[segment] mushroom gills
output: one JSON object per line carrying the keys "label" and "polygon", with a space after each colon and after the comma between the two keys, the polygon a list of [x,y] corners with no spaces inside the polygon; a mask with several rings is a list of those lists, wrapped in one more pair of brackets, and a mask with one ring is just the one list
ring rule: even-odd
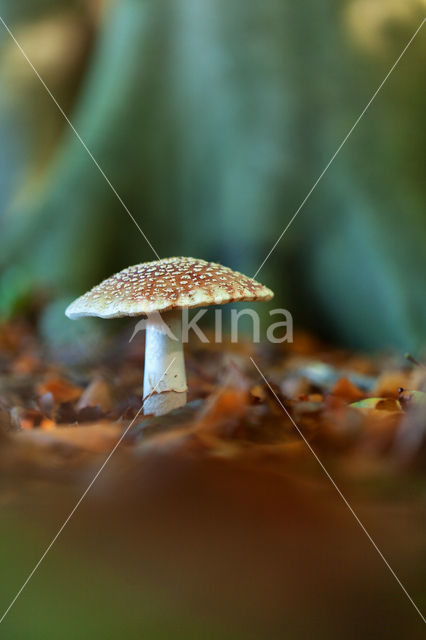
{"label": "mushroom gills", "polygon": [[143,408],[144,414],[163,415],[174,409],[184,406],[187,401],[187,387],[182,338],[182,310],[174,310],[161,313],[148,314],[146,326],[145,359],[143,390],[144,403]]}

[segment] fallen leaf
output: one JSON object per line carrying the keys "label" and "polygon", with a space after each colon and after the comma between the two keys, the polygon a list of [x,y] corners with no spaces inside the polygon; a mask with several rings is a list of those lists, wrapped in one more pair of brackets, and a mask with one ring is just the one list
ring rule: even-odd
{"label": "fallen leaf", "polygon": [[109,423],[98,423],[91,425],[86,425],[77,427],[68,425],[46,431],[42,430],[34,430],[22,432],[16,435],[17,441],[24,442],[30,440],[35,443],[54,446],[59,443],[65,444],[71,447],[94,453],[102,453],[111,450],[118,440],[122,431],[118,425]]}
{"label": "fallen leaf", "polygon": [[366,398],[362,400],[357,402],[351,403],[351,407],[358,409],[374,410],[383,411],[399,411],[403,410],[399,401],[393,398]]}
{"label": "fallen leaf", "polygon": [[100,407],[105,414],[112,409],[113,403],[112,395],[113,396],[111,387],[103,378],[95,378],[83,392],[78,402],[77,407],[79,410],[89,407]]}
{"label": "fallen leaf", "polygon": [[343,377],[338,380],[331,391],[332,395],[340,397],[352,402],[359,399],[364,398],[364,393],[347,378]]}
{"label": "fallen leaf", "polygon": [[76,401],[84,393],[82,388],[73,384],[68,381],[61,378],[51,378],[38,387],[38,394],[41,396],[47,393],[51,393],[56,403],[63,403]]}

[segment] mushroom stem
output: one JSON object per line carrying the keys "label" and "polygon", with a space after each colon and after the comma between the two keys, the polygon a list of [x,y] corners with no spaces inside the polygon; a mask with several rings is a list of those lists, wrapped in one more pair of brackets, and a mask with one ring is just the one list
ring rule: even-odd
{"label": "mushroom stem", "polygon": [[186,404],[187,400],[187,388],[182,340],[182,312],[179,310],[147,315],[146,332],[144,380],[143,384],[144,414],[162,415]]}

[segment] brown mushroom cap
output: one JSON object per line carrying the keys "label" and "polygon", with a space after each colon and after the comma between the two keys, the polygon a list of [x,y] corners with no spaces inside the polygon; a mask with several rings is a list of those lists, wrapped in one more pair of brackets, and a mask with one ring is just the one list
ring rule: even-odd
{"label": "brown mushroom cap", "polygon": [[208,306],[240,301],[268,301],[274,296],[273,292],[251,278],[221,265],[197,259],[184,257],[173,257],[131,266],[110,277],[70,304],[65,314],[72,319],[84,316],[96,316],[104,318],[114,318],[128,316],[136,316],[157,311]]}

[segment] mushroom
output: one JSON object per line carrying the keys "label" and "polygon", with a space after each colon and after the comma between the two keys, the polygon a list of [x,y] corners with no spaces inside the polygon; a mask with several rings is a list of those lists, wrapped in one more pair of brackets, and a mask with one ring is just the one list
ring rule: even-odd
{"label": "mushroom", "polygon": [[182,309],[215,305],[239,301],[267,301],[273,297],[273,292],[251,278],[218,264],[187,257],[173,257],[131,266],[110,277],[70,304],[65,314],[72,319],[84,316],[97,316],[103,318],[146,315],[145,367],[143,389],[145,414],[162,415],[187,403],[187,388],[182,339]]}

